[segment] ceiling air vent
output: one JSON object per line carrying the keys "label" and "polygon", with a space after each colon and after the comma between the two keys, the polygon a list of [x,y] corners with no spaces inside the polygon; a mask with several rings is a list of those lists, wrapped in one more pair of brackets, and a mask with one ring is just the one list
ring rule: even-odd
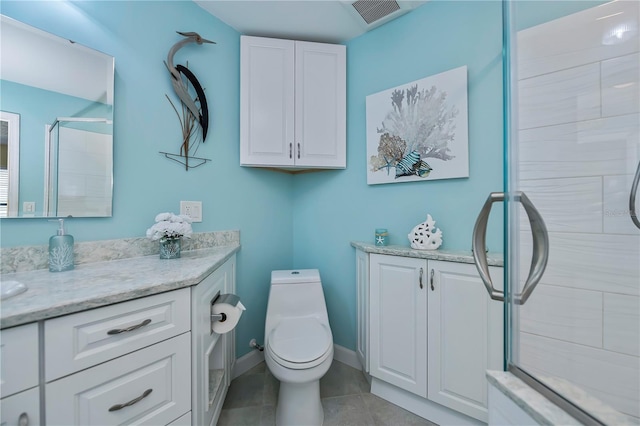
{"label": "ceiling air vent", "polygon": [[367,24],[371,24],[401,9],[400,6],[395,0],[359,0],[352,3],[353,7]]}

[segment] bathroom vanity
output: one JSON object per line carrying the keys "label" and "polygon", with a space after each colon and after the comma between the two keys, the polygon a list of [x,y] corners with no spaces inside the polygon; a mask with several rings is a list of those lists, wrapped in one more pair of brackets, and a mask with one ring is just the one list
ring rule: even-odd
{"label": "bathroom vanity", "polygon": [[[397,246],[382,247],[371,244],[353,242],[356,252],[357,302],[357,355],[365,371],[372,376],[371,392],[423,417],[439,424],[473,424],[488,421],[488,392],[486,370],[501,370],[503,361],[503,304],[490,300],[473,262],[472,253],[439,250],[426,251]],[[502,287],[502,257],[489,257],[490,270],[496,286]]]}
{"label": "bathroom vanity", "polygon": [[221,335],[211,331],[211,303],[216,293],[235,293],[236,254],[240,241],[227,245],[182,252],[181,259],[161,260],[155,255],[77,265],[75,270],[56,274],[41,270],[3,274],[2,279],[25,282],[29,288],[26,292],[3,301],[0,317],[1,361],[0,408],[2,424],[63,424],[67,425],[120,424],[210,425],[216,423],[230,382],[235,355],[234,331]]}

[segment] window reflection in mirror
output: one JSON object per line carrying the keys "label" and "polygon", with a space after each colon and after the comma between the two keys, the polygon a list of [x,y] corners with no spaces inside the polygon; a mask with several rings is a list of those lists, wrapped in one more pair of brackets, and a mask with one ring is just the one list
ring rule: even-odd
{"label": "window reflection in mirror", "polygon": [[0,217],[17,216],[18,206],[19,170],[19,146],[20,118],[18,114],[0,111]]}
{"label": "window reflection in mirror", "polygon": [[[0,166],[8,174],[7,217],[54,217],[58,216],[91,217],[111,216],[113,165],[112,157],[113,131],[114,58],[66,39],[55,36],[0,14],[0,103],[2,109],[19,115],[18,157],[12,164],[10,156],[7,165]],[[12,181],[13,165],[18,163],[22,165],[16,178]],[[12,201],[11,181],[17,184],[15,192],[16,199]],[[86,170],[93,166],[91,173]]]}

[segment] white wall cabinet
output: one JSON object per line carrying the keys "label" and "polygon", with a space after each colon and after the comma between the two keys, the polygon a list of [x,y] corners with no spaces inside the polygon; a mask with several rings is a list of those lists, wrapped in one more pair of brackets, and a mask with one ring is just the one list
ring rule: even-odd
{"label": "white wall cabinet", "polygon": [[427,267],[427,261],[423,259],[409,258],[375,254],[370,254],[370,372],[372,376],[423,397],[427,397],[427,290],[424,283]]}
{"label": "white wall cabinet", "polygon": [[[364,366],[369,365],[369,372],[373,378],[392,385],[422,398],[409,397],[400,392],[392,402],[400,405],[421,415],[429,417],[428,413],[436,413],[432,419],[452,419],[449,413],[462,413],[461,424],[473,418],[484,422],[488,421],[488,391],[485,373],[487,369],[498,370],[503,369],[503,304],[490,299],[474,265],[470,264],[372,253],[356,250],[356,270],[358,307],[369,299],[368,308],[358,309],[358,337],[357,354]],[[503,289],[502,268],[493,266],[489,268],[496,288]],[[369,349],[363,343],[369,339]]]}
{"label": "white wall cabinet", "polygon": [[[485,370],[503,370],[503,303],[491,300],[473,264],[457,263],[429,260],[428,329],[428,399],[485,422],[488,422],[488,390]],[[503,290],[502,268],[490,267],[490,271],[496,289]]]}
{"label": "white wall cabinet", "polygon": [[246,36],[241,36],[240,141],[240,160],[242,166],[269,167],[297,170],[309,168],[346,168],[346,46],[329,44]]}

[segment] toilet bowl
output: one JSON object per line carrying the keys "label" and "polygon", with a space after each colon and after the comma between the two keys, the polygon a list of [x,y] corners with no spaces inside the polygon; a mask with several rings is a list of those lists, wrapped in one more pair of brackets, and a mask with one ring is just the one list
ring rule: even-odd
{"label": "toilet bowl", "polygon": [[280,387],[276,412],[276,422],[278,426],[297,425],[322,425],[324,416],[320,397],[319,380],[328,371],[333,359],[333,344],[320,277],[318,270],[272,271],[271,282],[265,324],[265,361],[270,371],[280,382]]}

